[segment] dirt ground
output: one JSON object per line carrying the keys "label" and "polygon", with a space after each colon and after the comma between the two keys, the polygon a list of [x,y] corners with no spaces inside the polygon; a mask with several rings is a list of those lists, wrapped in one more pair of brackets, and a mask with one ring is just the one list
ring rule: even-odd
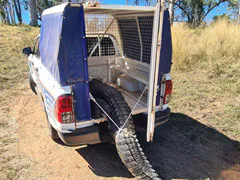
{"label": "dirt ground", "polygon": [[[23,89],[27,89],[12,101],[11,110],[11,116],[15,121],[17,125],[16,134],[17,134],[16,151],[20,159],[20,164],[27,161],[28,166],[24,167],[22,171],[19,170],[18,179],[47,179],[51,180],[58,179],[66,179],[70,180],[81,179],[89,180],[106,179],[133,179],[119,158],[114,146],[110,143],[89,146],[69,147],[53,141],[48,136],[47,122],[37,97],[27,88]],[[172,113],[169,122],[156,129],[154,143],[145,143],[145,133],[140,133],[139,137],[144,150],[153,166],[159,174],[161,178],[165,180],[176,179],[215,179],[240,180],[240,154],[237,150],[240,146],[239,142],[230,139],[219,132],[202,124],[186,115],[178,113]]]}

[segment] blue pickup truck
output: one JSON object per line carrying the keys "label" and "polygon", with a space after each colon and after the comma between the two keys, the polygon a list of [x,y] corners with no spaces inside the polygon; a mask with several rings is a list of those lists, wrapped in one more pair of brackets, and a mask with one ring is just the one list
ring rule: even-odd
{"label": "blue pickup truck", "polygon": [[169,14],[163,3],[158,2],[155,7],[145,7],[110,5],[103,5],[92,3],[83,4],[65,3],[45,10],[42,15],[40,34],[36,39],[33,48],[27,47],[22,50],[28,57],[28,64],[30,69],[29,80],[31,89],[39,98],[47,118],[51,138],[55,140],[59,139],[67,145],[94,144],[113,140],[122,161],[133,175],[141,179],[158,179],[158,176],[143,153],[136,135],[136,129],[146,130],[146,138],[148,142],[153,140],[155,128],[168,120],[170,112],[168,105],[170,101],[172,92],[172,83],[170,75],[172,56],[172,47]]}

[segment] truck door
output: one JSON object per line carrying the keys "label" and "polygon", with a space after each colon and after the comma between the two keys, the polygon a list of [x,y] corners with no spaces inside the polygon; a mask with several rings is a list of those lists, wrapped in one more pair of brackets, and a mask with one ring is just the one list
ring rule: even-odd
{"label": "truck door", "polygon": [[155,125],[155,116],[156,106],[160,106],[162,110],[163,102],[163,96],[160,95],[165,91],[164,86],[164,82],[165,75],[169,73],[171,68],[172,60],[172,46],[171,33],[169,13],[167,9],[166,11],[163,3],[158,2],[156,6],[156,10],[154,20],[152,50],[150,69],[149,83],[148,104],[148,113],[147,136],[147,140],[148,142],[153,140],[154,131]]}

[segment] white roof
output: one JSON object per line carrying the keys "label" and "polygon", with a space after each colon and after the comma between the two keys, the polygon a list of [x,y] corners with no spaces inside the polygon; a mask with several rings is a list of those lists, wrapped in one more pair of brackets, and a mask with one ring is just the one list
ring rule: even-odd
{"label": "white roof", "polygon": [[59,5],[58,5],[47,9],[43,11],[42,16],[50,14],[61,13],[63,12],[68,3],[64,3]]}
{"label": "white roof", "polygon": [[[97,5],[96,7],[92,7],[86,4],[84,4],[84,10],[86,14],[110,14],[114,16],[117,15],[139,14],[148,13],[154,13],[155,11],[155,7],[145,6],[135,6],[117,5]],[[50,14],[62,13],[67,5],[68,5],[68,3],[64,3],[50,8],[49,8],[43,11],[42,16]],[[71,6],[82,6],[79,4],[71,4]]]}
{"label": "white roof", "polygon": [[73,6],[78,7],[82,6],[81,4],[67,3],[62,3],[62,4],[49,8],[43,11],[42,16],[46,15],[51,14],[61,13],[64,12],[65,7],[69,4],[71,5],[69,6],[75,7]]}
{"label": "white roof", "polygon": [[117,15],[137,14],[149,13],[153,14],[154,13],[156,9],[155,7],[147,6],[135,6],[117,5],[98,5],[95,7],[91,7],[86,4],[84,4],[84,10],[86,14],[110,14],[114,16]]}

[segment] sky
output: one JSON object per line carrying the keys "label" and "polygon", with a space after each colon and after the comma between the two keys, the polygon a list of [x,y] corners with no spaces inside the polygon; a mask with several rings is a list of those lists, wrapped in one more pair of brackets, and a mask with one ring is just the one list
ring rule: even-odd
{"label": "sky", "polygon": [[[224,3],[222,4],[218,7],[216,8],[210,13],[209,14],[205,19],[206,22],[211,22],[213,17],[216,15],[220,15],[226,13],[227,13],[227,3]],[[124,0],[101,0],[101,4],[120,4],[125,5],[126,1]],[[22,12],[23,19],[23,23],[28,24],[29,24],[30,20],[29,13],[30,12],[23,9]],[[179,14],[179,12],[175,13],[178,14]]]}

